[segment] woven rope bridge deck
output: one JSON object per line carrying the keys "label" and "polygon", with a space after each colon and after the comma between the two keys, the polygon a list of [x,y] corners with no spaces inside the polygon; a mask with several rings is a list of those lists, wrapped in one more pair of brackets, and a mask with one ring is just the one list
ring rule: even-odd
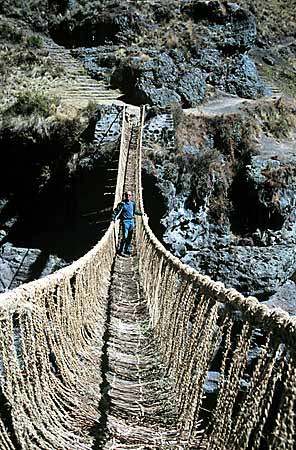
{"label": "woven rope bridge deck", "polygon": [[[105,401],[109,404],[105,434],[106,441],[104,449],[112,449],[170,448],[179,446],[181,438],[177,426],[177,404],[172,394],[173,384],[166,374],[166,369],[159,356],[151,325],[146,299],[141,286],[139,271],[139,259],[137,255],[137,243],[134,238],[133,256],[129,258],[121,256],[116,256],[112,274],[109,303],[110,313],[107,335],[108,339],[107,343],[108,365],[107,382],[108,390]],[[137,140],[139,132],[139,127],[133,125],[130,138],[127,165],[125,176],[124,190],[136,191],[137,159]]]}
{"label": "woven rope bridge deck", "polygon": [[[149,226],[147,216],[138,217],[133,246],[134,254],[130,259],[116,255],[118,240],[118,224],[111,224],[100,242],[82,258],[54,274],[0,295],[0,450],[13,450],[188,449],[227,450],[295,450],[296,353],[296,320],[280,310],[271,310],[260,304],[256,298],[243,296],[233,289],[229,289],[183,264],[166,250],[156,238]],[[114,206],[121,200],[124,190],[133,189],[142,212],[141,156],[145,110],[134,107],[123,108],[117,181]],[[217,373],[217,388],[213,396],[205,395],[205,383],[212,372]]]}
{"label": "woven rope bridge deck", "polygon": [[176,407],[172,400],[171,385],[165,374],[165,369],[158,355],[157,348],[154,341],[145,300],[141,291],[138,272],[138,260],[136,256],[128,259],[118,255],[115,262],[111,290],[111,315],[109,327],[110,334],[108,344],[109,368],[107,378],[110,385],[110,409],[108,413],[107,432],[110,438],[106,444],[106,449],[133,448],[144,448],[140,446],[148,445],[148,448],[160,448],[165,445],[176,443]]}

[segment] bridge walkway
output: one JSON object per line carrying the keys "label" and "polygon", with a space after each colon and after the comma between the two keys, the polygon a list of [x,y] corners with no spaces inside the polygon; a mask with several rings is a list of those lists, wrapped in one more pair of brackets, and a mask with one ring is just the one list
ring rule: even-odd
{"label": "bridge walkway", "polygon": [[[146,301],[141,287],[139,273],[139,261],[136,245],[134,238],[132,256],[128,258],[120,255],[116,255],[112,274],[109,301],[109,318],[107,326],[107,364],[105,402],[107,406],[105,431],[103,430],[104,449],[149,449],[182,448],[179,433],[177,427],[177,416],[176,403],[174,399],[172,383],[166,374],[166,369],[160,359],[153,333]],[[139,127],[137,123],[132,128],[129,144],[129,151],[124,185],[125,190],[136,191],[135,181],[137,172],[136,163],[137,140],[139,133]]]}
{"label": "bridge walkway", "polygon": [[110,294],[110,319],[108,327],[109,334],[108,347],[108,365],[107,380],[110,387],[108,392],[110,404],[107,422],[107,441],[103,449],[121,449],[162,448],[175,446],[178,433],[176,427],[176,410],[171,398],[171,388],[170,380],[166,377],[165,370],[158,356],[150,325],[146,302],[141,290],[138,273],[138,259],[136,255],[130,258],[117,256],[115,261]]}

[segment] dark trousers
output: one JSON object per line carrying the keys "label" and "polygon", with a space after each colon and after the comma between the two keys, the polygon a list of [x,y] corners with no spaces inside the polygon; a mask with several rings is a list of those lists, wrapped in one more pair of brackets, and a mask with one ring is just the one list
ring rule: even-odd
{"label": "dark trousers", "polygon": [[125,219],[127,220],[123,220],[121,224],[122,228],[122,237],[120,247],[120,253],[130,254],[131,252],[131,243],[133,234],[134,224],[134,220],[132,219]]}

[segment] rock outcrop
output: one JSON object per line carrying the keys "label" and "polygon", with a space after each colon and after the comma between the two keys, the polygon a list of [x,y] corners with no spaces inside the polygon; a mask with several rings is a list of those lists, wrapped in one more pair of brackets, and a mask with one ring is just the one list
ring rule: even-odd
{"label": "rock outcrop", "polygon": [[183,64],[174,59],[174,52],[171,56],[167,53],[159,54],[155,52],[149,52],[128,58],[120,63],[113,73],[111,79],[111,83],[113,87],[121,89],[134,104],[146,104],[164,107],[174,103],[182,104],[185,107],[191,107],[201,103],[205,95],[205,81],[201,70],[188,65],[183,58]]}
{"label": "rock outcrop", "polygon": [[22,248],[15,247],[11,243],[7,243],[1,246],[0,261],[0,293],[6,290],[15,288],[24,283],[46,276],[67,265],[65,261],[57,256],[51,255],[38,249]]}
{"label": "rock outcrop", "polygon": [[[66,16],[59,26],[63,28],[66,45],[73,39],[72,46],[84,45],[92,48],[75,49],[73,53],[80,57],[89,73],[98,79],[108,79],[113,87],[120,89],[128,102],[138,105],[145,104],[163,107],[173,104],[178,104],[185,108],[197,106],[217,89],[246,98],[257,98],[268,92],[258,74],[255,64],[247,53],[254,45],[256,38],[256,26],[254,17],[249,11],[234,3],[214,1],[206,2],[195,1],[187,3],[183,6],[174,1],[170,9],[158,4],[147,4],[145,10],[140,8],[136,11],[132,6],[127,17],[125,9],[118,4],[105,5],[103,17],[100,10],[96,16],[90,14],[78,23],[80,28],[87,22],[86,29],[77,31],[75,27],[75,10],[70,18]],[[83,44],[82,35],[88,36]],[[100,23],[104,16],[104,24]],[[77,35],[80,40],[76,42]]]}
{"label": "rock outcrop", "polygon": [[[280,290],[283,285],[293,279],[296,269],[296,202],[295,142],[293,138],[276,140],[268,130],[258,133],[259,113],[255,113],[256,127],[250,116],[255,114],[252,108],[247,111],[241,110],[234,104],[237,113],[220,116],[217,110],[206,118],[201,114],[195,118],[188,116],[187,124],[175,115],[182,138],[177,136],[177,150],[173,150],[174,138],[167,134],[156,134],[153,142],[149,133],[153,123],[162,120],[161,114],[152,118],[145,128],[144,144],[147,148],[144,168],[147,179],[147,188],[157,193],[161,206],[156,213],[164,229],[157,228],[169,248],[186,263],[217,280],[224,282],[229,287],[234,287],[246,295],[255,295],[264,300]],[[262,103],[262,115],[268,114],[277,115],[278,125],[286,120],[282,104],[270,102],[269,106]],[[287,106],[289,115],[294,116],[294,106]]]}

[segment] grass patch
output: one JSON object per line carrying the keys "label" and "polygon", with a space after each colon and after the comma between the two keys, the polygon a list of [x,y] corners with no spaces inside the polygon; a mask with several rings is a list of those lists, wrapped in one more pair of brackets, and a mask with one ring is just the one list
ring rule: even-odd
{"label": "grass patch", "polygon": [[295,36],[296,28],[296,14],[295,3],[284,0],[269,0],[268,2],[265,0],[237,0],[237,3],[244,7],[248,8],[256,17],[258,34],[260,38],[266,39],[268,41],[280,39],[284,36]]}
{"label": "grass patch", "polygon": [[2,42],[10,42],[15,44],[19,44],[23,41],[24,37],[24,32],[18,27],[12,23],[8,22],[10,21],[1,20],[0,23],[0,37]]}
{"label": "grass patch", "polygon": [[38,92],[25,91],[17,95],[15,103],[11,107],[6,110],[6,113],[10,115],[17,115],[28,116],[34,114],[38,115],[45,118],[50,116],[54,114],[59,103],[58,99],[54,97],[50,97]]}
{"label": "grass patch", "polygon": [[256,123],[257,130],[274,137],[277,139],[287,138],[296,126],[296,104],[295,100],[281,97],[277,100],[272,101],[262,100],[252,107],[246,107],[245,110],[248,115],[252,118],[254,123]]}
{"label": "grass patch", "polygon": [[291,58],[288,60],[286,60],[279,64],[272,66],[266,64],[262,64],[259,69],[260,73],[266,80],[272,84],[276,85],[280,90],[280,91],[289,96],[296,97],[296,58]]}
{"label": "grass patch", "polygon": [[39,48],[39,49],[43,47],[43,40],[40,36],[36,35],[30,35],[32,36],[28,36],[26,40],[26,46],[30,48]]}

